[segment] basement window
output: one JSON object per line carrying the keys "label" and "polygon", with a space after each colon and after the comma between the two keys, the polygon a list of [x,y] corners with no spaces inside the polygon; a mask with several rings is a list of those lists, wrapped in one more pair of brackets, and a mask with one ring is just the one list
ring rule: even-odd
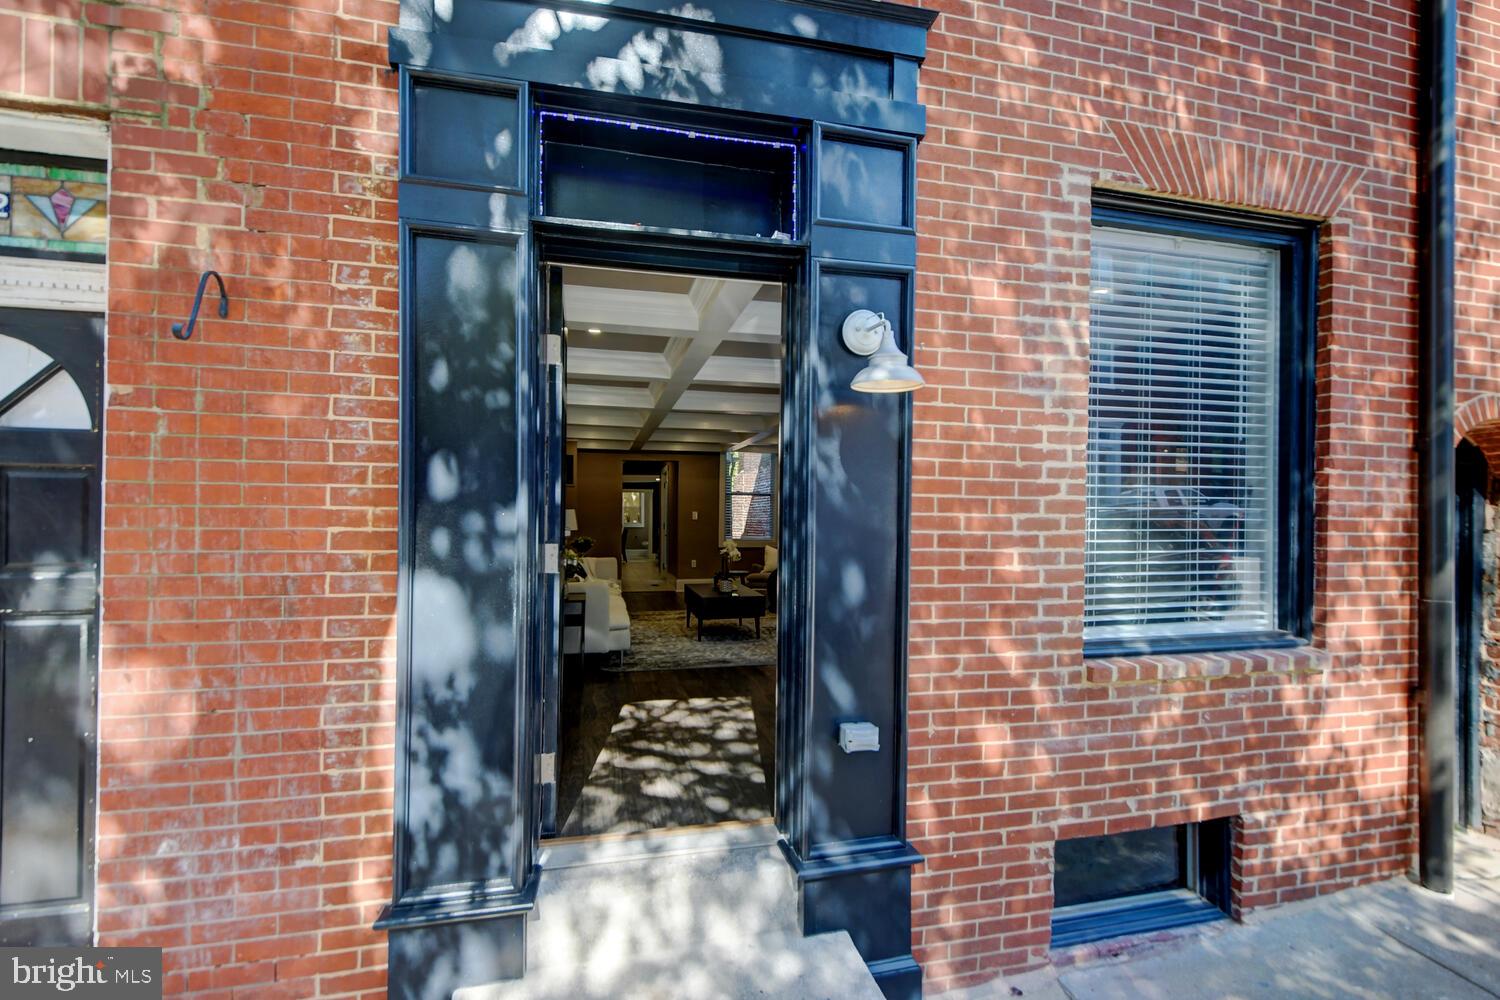
{"label": "basement window", "polygon": [[1207,922],[1225,917],[1229,906],[1229,819],[1153,828],[1111,835],[1058,841],[1054,855],[1054,903],[1051,947],[1062,948],[1097,940]]}

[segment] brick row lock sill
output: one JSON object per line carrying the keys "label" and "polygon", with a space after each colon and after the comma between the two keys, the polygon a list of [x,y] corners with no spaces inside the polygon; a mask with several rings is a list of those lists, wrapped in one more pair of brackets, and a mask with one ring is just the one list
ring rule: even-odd
{"label": "brick row lock sill", "polygon": [[1091,686],[1110,686],[1155,685],[1234,678],[1285,675],[1289,677],[1327,672],[1334,658],[1327,650],[1305,645],[1287,648],[1222,652],[1194,652],[1126,655],[1084,659],[1085,683]]}

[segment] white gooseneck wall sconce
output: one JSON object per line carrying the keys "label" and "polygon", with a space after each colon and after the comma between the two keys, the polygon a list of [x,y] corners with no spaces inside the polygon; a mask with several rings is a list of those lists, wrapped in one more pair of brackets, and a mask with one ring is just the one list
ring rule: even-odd
{"label": "white gooseneck wall sconce", "polygon": [[851,388],[857,391],[873,393],[900,393],[913,391],[925,385],[925,379],[909,362],[907,355],[899,350],[895,342],[893,327],[884,314],[862,309],[853,312],[845,319],[842,329],[843,342],[852,353],[870,358],[868,365],[853,377]]}

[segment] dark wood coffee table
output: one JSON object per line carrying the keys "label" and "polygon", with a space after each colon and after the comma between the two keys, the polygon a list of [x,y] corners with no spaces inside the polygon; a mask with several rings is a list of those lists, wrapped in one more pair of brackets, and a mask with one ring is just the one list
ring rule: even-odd
{"label": "dark wood coffee table", "polygon": [[760,618],[766,614],[766,601],[764,593],[736,583],[735,589],[729,593],[720,593],[710,584],[690,584],[684,586],[684,597],[686,613],[685,624],[691,628],[693,616],[698,618],[697,639],[701,641],[704,621],[708,619],[716,620],[735,619],[742,623],[747,618],[754,618],[757,639],[761,637]]}

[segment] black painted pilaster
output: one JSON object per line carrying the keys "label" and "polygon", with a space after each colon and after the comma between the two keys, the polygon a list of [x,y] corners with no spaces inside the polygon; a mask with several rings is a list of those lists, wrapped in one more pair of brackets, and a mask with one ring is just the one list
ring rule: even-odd
{"label": "black painted pilaster", "polygon": [[[848,351],[841,340],[844,318],[858,308],[886,314],[904,350],[913,346],[915,259],[915,138],[820,125],[814,132],[810,185],[812,198],[806,356],[793,372],[793,396],[805,406],[804,446],[790,457],[810,489],[795,542],[805,574],[803,599],[811,609],[801,641],[804,676],[785,678],[800,687],[797,714],[782,752],[795,776],[785,821],[786,852],[797,873],[804,933],[846,929],[889,997],[920,996],[921,972],[911,953],[910,868],[921,859],[905,840],[907,583],[909,540],[911,396],[856,393],[849,384],[868,359]],[[836,740],[844,722],[872,722],[881,730],[879,751],[845,754]]]}
{"label": "black painted pilaster", "polygon": [[535,494],[526,486],[536,475],[535,433],[538,405],[536,333],[528,319],[532,267],[525,204],[526,89],[501,80],[488,85],[402,75],[401,288],[401,526],[398,619],[398,738],[394,828],[394,899],[375,926],[390,931],[390,996],[446,996],[456,989],[524,974],[525,918],[537,891],[533,853],[534,657],[540,566]]}

